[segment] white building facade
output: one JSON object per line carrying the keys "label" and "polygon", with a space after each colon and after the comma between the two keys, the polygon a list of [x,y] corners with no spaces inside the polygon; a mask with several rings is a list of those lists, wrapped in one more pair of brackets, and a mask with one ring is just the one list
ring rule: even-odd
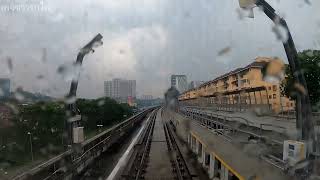
{"label": "white building facade", "polygon": [[108,97],[119,100],[126,101],[129,97],[131,98],[135,98],[136,96],[136,80],[128,80],[116,78],[111,81],[105,81],[104,84],[104,93],[106,97]]}
{"label": "white building facade", "polygon": [[186,75],[171,75],[171,87],[175,87],[179,92],[179,93],[183,93],[184,91],[188,90],[188,86],[187,79]]}

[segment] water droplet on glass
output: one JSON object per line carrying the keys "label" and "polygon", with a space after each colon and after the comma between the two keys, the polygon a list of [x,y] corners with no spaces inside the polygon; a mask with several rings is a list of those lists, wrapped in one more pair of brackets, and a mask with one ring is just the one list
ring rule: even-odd
{"label": "water droplet on glass", "polygon": [[105,100],[99,100],[98,102],[98,106],[103,106],[105,104]]}
{"label": "water droplet on glass", "polygon": [[231,47],[228,46],[222,49],[218,52],[218,56],[221,56],[229,53],[230,51],[231,53]]}
{"label": "water droplet on glass", "polygon": [[191,13],[187,11],[187,12],[184,13],[184,17],[186,18],[190,18],[191,17]]}
{"label": "water droplet on glass", "polygon": [[48,49],[44,48],[42,50],[42,57],[41,58],[42,62],[47,62],[47,50]]}
{"label": "water droplet on glass", "polygon": [[119,54],[125,54],[125,51],[122,49],[120,49],[119,52]]}
{"label": "water droplet on glass", "polygon": [[23,101],[24,99],[24,95],[23,94],[19,92],[15,92],[14,95],[15,99],[17,99],[19,101]]}
{"label": "water droplet on glass", "polygon": [[[95,41],[92,46],[94,48],[98,47],[103,45],[103,42],[101,41]],[[94,52],[94,51],[93,50],[93,52]]]}
{"label": "water droplet on glass", "polygon": [[286,28],[282,25],[278,23],[276,23],[276,25],[272,27],[272,30],[275,34],[278,40],[283,41],[281,42],[286,43],[288,39],[288,32]]}
{"label": "water droplet on glass", "polygon": [[11,57],[7,57],[6,59],[7,63],[7,66],[10,73],[12,72],[13,68],[12,58]]}
{"label": "water droplet on glass", "polygon": [[77,116],[73,116],[69,118],[68,117],[68,122],[72,122],[80,120],[79,119],[79,117]]}
{"label": "water droplet on glass", "polygon": [[295,83],[294,86],[297,90],[305,95],[306,95],[306,89],[299,83]]}
{"label": "water droplet on glass", "polygon": [[37,140],[39,140],[39,137],[34,136],[32,139],[36,141]]}
{"label": "water droplet on glass", "polygon": [[19,112],[17,107],[13,104],[9,103],[5,103],[5,105],[11,109],[14,114],[18,114]]}
{"label": "water droplet on glass", "polygon": [[310,51],[306,52],[306,55],[309,57],[313,57],[313,51]]}
{"label": "water droplet on glass", "polygon": [[218,62],[222,63],[226,65],[229,64],[229,63],[232,59],[230,53],[228,54],[226,54],[222,56],[217,56],[215,60]]}
{"label": "water droplet on glass", "polygon": [[312,5],[310,1],[311,0],[304,0],[306,4],[311,5]]}
{"label": "water droplet on glass", "polygon": [[44,77],[44,76],[40,74],[41,75],[37,75],[37,79],[43,79]]}
{"label": "water droplet on glass", "polygon": [[76,100],[76,96],[73,96],[65,98],[64,102],[65,100],[65,103],[70,104],[76,103],[75,102]]}
{"label": "water droplet on glass", "polygon": [[238,15],[238,18],[241,20],[243,20],[245,16],[244,15],[243,10],[239,8],[237,8],[236,11]]}
{"label": "water droplet on glass", "polygon": [[57,73],[58,73],[62,76],[65,81],[68,81],[77,80],[79,76],[80,68],[80,64],[73,64],[69,65],[63,64],[65,65],[60,65],[57,69]]}
{"label": "water droplet on glass", "polygon": [[284,78],[285,74],[284,70],[285,70],[284,64],[281,59],[277,58],[274,59],[268,62],[266,66],[263,71],[263,79],[268,82],[273,83],[280,83]]}
{"label": "water droplet on glass", "polygon": [[242,20],[246,17],[251,18],[255,17],[254,16],[253,9],[251,8],[239,8],[237,9],[236,9],[238,16],[239,19]]}

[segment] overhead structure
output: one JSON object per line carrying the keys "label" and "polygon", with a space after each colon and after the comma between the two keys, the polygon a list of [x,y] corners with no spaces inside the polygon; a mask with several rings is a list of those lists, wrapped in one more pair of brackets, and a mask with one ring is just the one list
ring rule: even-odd
{"label": "overhead structure", "polygon": [[297,58],[297,51],[293,40],[288,26],[285,20],[277,14],[273,8],[264,0],[239,0],[239,4],[241,8],[252,8],[256,5],[274,22],[276,26],[280,26],[286,30],[287,35],[287,39],[283,41],[283,44],[289,64],[292,73],[296,84],[300,86],[302,90],[297,89],[296,96],[296,125],[298,132],[299,140],[307,142],[307,159],[314,158],[311,156],[318,156],[315,154],[320,154],[317,146],[315,134],[314,129],[314,124],[311,118],[312,112],[306,81],[301,69],[300,63]]}
{"label": "overhead structure", "polygon": [[[71,117],[67,120],[66,124],[67,138],[67,145],[71,145],[75,143],[80,143],[84,141],[83,134],[83,127],[80,127],[81,116],[79,111],[76,106],[76,101],[74,101],[69,104],[67,104],[67,110],[70,114]],[[75,62],[74,66],[79,68],[82,64],[83,60],[85,56],[86,55],[91,52],[94,52],[94,47],[97,47],[102,45],[103,44],[102,40],[103,36],[99,33],[87,44],[81,49],[77,56],[76,62]],[[68,96],[67,94],[67,99],[75,99],[76,97],[76,93],[78,85],[78,80],[80,73],[79,71],[78,74],[75,78],[72,79],[70,90]],[[77,137],[74,136],[76,135]]]}

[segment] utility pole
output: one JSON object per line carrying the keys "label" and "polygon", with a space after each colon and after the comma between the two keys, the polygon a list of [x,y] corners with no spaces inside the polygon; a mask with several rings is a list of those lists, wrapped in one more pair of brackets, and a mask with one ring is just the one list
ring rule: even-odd
{"label": "utility pole", "polygon": [[31,159],[33,163],[34,160],[33,152],[32,141],[32,137],[31,132],[26,133],[29,135],[30,149],[31,155]]}
{"label": "utility pole", "polygon": [[[76,106],[76,101],[75,101],[70,104],[67,104],[67,112],[69,112],[71,116],[66,122],[67,140],[67,145],[72,145],[73,143],[73,129],[79,127],[80,125],[81,117],[79,109]],[[81,49],[77,56],[77,57],[76,61],[74,65],[77,67],[79,67],[82,65],[83,59],[88,53],[93,52],[94,52],[93,48],[99,46],[103,44],[102,40],[103,36],[101,34],[97,34],[92,40]],[[76,98],[76,93],[78,85],[78,80],[80,73],[79,71],[79,74],[73,79],[72,80],[69,93],[66,98]]]}
{"label": "utility pole", "polygon": [[296,48],[293,40],[288,26],[285,20],[279,16],[271,6],[264,0],[239,0],[240,7],[250,10],[256,6],[260,7],[261,10],[274,22],[276,26],[282,26],[286,31],[288,39],[285,41],[283,41],[283,44],[289,64],[292,73],[294,78],[295,84],[301,88],[297,88],[296,103],[296,125],[298,132],[298,139],[306,142],[307,146],[307,157],[313,152],[315,152],[315,141],[314,126],[311,117],[312,112],[311,111],[311,106],[307,86],[305,78],[301,70],[300,63],[297,58],[298,57]]}
{"label": "utility pole", "polygon": [[[257,6],[274,22],[276,26],[282,26],[286,31],[288,39],[285,41],[283,41],[283,46],[285,50],[286,54],[293,77],[294,77],[295,85],[301,87],[296,89],[296,127],[298,131],[298,140],[304,141],[306,145],[306,156],[307,160],[311,160],[317,157],[318,149],[314,129],[314,124],[311,118],[312,113],[308,90],[305,78],[301,70],[301,66],[299,61],[296,48],[293,40],[288,26],[285,20],[279,16],[271,6],[264,0],[239,0],[240,7],[248,9],[252,12],[253,5]],[[307,168],[305,164],[305,168]]]}
{"label": "utility pole", "polygon": [[302,72],[300,63],[297,58],[298,57],[296,48],[293,40],[288,26],[285,20],[275,13],[275,10],[264,0],[256,0],[256,5],[260,7],[263,11],[276,25],[280,25],[286,29],[288,37],[287,41],[283,42],[283,44],[289,64],[292,73],[296,84],[304,89],[302,91],[297,88],[296,111],[296,126],[299,132],[299,139],[306,141],[307,145],[307,157],[313,152],[315,151],[315,142],[314,125],[311,118],[311,114],[312,114],[308,90],[305,78]]}

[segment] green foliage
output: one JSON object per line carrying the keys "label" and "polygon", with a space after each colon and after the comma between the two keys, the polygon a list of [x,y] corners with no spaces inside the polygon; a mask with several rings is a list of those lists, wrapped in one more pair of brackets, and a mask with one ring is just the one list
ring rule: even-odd
{"label": "green foliage", "polygon": [[[0,166],[2,162],[4,162],[18,165],[31,160],[30,143],[30,136],[32,142],[34,157],[38,158],[41,156],[45,157],[59,152],[63,150],[63,134],[65,127],[65,123],[68,117],[66,115],[65,106],[63,102],[39,102],[31,105],[19,106],[19,113],[13,118],[14,126],[6,129],[1,129],[0,136],[0,145],[3,146],[0,150]],[[97,130],[97,125],[101,123],[104,127],[108,127],[125,119],[133,114],[132,109],[126,104],[119,104],[115,101],[109,98],[101,98],[93,100],[79,99],[76,102],[82,116],[82,123],[86,132],[90,133]],[[32,134],[28,134],[29,131]]]}
{"label": "green foliage", "polygon": [[39,147],[40,148],[49,144],[47,143],[49,142],[54,145],[61,145],[62,133],[64,129],[64,123],[66,118],[64,104],[56,102],[45,103],[41,102],[33,105],[27,106],[22,106],[20,109],[20,114],[19,121],[17,121],[16,125],[19,129],[19,133],[26,134],[31,131],[33,138],[37,143],[35,144],[35,148]]}
{"label": "green foliage", "polygon": [[115,101],[109,98],[101,98],[93,100],[78,99],[76,103],[82,115],[83,124],[86,130],[90,130],[97,129],[97,125],[100,124],[106,127],[119,122],[133,114],[131,107],[130,107],[126,104],[119,104]]}
{"label": "green foliage", "polygon": [[54,102],[46,103],[40,102],[32,105],[23,106],[19,106],[19,114],[15,116],[13,120],[14,126],[3,130],[7,131],[2,138],[6,140],[5,144],[5,148],[1,149],[0,156],[0,162],[2,158],[2,160],[16,163],[16,164],[20,164],[26,161],[29,161],[31,156],[30,151],[30,137],[32,144],[34,153],[36,157],[43,156],[47,156],[53,153],[56,153],[62,150],[62,134],[64,127],[64,123],[66,118],[65,113],[64,105],[62,103]]}
{"label": "green foliage", "polygon": [[[305,51],[298,53],[298,61],[299,59],[301,65],[302,71],[303,72],[307,83],[308,91],[311,102],[311,103],[314,107],[320,100],[320,51],[318,50],[305,50]],[[290,70],[289,66],[287,66],[286,71],[287,79],[283,82],[281,86],[283,94],[288,96],[294,99],[297,91],[297,85],[299,88],[299,85],[295,84],[293,75]]]}

